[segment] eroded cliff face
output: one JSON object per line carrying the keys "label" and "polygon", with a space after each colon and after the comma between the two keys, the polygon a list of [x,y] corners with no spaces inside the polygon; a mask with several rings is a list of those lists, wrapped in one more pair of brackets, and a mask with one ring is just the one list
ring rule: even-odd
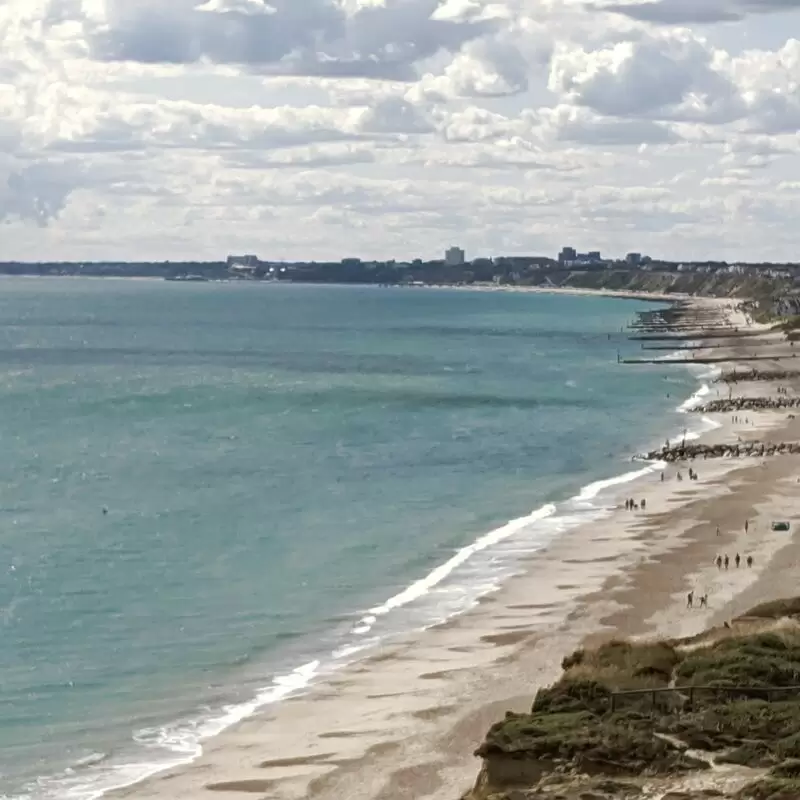
{"label": "eroded cliff face", "polygon": [[464,796],[463,800],[486,800],[506,791],[512,791],[521,787],[537,787],[547,775],[553,772],[556,765],[549,761],[521,758],[512,758],[499,753],[485,759],[475,784],[471,791]]}
{"label": "eroded cliff face", "polygon": [[476,783],[461,800],[687,800],[714,797],[742,800],[800,800],[800,692],[795,688],[800,682],[800,598],[758,607],[729,625],[688,640],[652,643],[613,641],[591,651],[578,651],[564,660],[561,680],[537,694],[529,714],[509,714],[490,729],[476,753],[483,761]]}

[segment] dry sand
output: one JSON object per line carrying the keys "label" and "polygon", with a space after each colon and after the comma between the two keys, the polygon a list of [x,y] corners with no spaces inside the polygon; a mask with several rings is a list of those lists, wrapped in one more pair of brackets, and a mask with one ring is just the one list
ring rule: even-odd
{"label": "dry sand", "polygon": [[474,283],[459,285],[427,285],[413,288],[429,290],[436,289],[483,292],[488,291],[542,294],[555,294],[579,296],[594,296],[641,300],[649,302],[672,302],[683,299],[691,299],[691,296],[683,293],[660,293],[630,290],[592,289],[569,287],[541,285],[534,286],[497,284],[491,283]]}
{"label": "dry sand", "polygon": [[[610,501],[608,517],[568,532],[528,558],[524,572],[463,616],[385,648],[331,676],[306,694],[280,703],[205,742],[203,755],[190,765],[159,774],[113,796],[150,800],[261,798],[346,800],[454,800],[472,783],[480,765],[472,754],[489,725],[507,710],[527,710],[537,687],[557,679],[562,657],[585,642],[613,636],[690,635],[764,600],[798,593],[800,537],[770,530],[770,521],[800,516],[797,480],[800,456],[697,461],[698,481],[676,480],[677,470],[687,473],[686,464],[667,467],[663,483],[658,471],[620,488],[626,495],[647,500],[647,511],[625,511],[621,497]],[[736,425],[727,413],[713,418],[719,425],[707,438],[727,441],[751,438],[800,439],[800,423],[784,411],[747,412]],[[716,556],[754,556],[754,565],[717,569]],[[744,383],[734,387],[734,395],[746,393],[763,396],[778,389],[774,385]],[[708,609],[686,608],[687,592],[708,595]],[[789,346],[770,343],[770,352],[781,346],[786,355],[773,364],[791,366]],[[729,354],[741,366],[737,353],[745,344],[737,344]]]}

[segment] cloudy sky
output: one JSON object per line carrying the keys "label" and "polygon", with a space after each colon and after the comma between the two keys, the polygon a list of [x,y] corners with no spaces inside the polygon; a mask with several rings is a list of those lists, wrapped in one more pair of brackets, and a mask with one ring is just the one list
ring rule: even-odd
{"label": "cloudy sky", "polygon": [[439,256],[451,243],[465,246],[469,255],[554,254],[563,244],[615,254],[636,250],[663,257],[800,260],[800,40],[800,0],[161,0],[0,0],[0,260],[213,259],[251,251],[266,259],[406,258]]}

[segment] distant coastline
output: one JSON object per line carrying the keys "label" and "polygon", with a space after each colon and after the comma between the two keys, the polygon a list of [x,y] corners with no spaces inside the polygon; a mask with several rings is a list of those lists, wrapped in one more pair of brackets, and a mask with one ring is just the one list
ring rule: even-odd
{"label": "distant coastline", "polygon": [[500,257],[495,259],[483,258],[458,264],[449,264],[441,260],[404,262],[368,262],[357,259],[345,259],[340,262],[272,262],[256,260],[246,264],[229,261],[45,263],[0,262],[0,276],[37,277],[79,277],[127,279],[158,279],[180,284],[200,282],[237,282],[247,285],[276,285],[282,283],[322,285],[368,285],[388,287],[441,287],[470,290],[518,290],[554,293],[577,293],[644,300],[670,301],[691,296],[747,299],[774,316],[800,314],[800,294],[795,292],[795,282],[800,279],[800,266],[793,264],[731,264],[713,261],[684,263],[652,260],[636,264],[623,261],[584,262],[569,263],[547,258]]}

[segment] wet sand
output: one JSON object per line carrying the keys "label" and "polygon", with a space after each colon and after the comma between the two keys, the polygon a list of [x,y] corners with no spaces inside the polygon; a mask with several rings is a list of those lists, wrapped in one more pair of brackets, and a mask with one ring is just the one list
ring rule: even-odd
{"label": "wet sand", "polygon": [[[582,644],[615,636],[692,635],[766,599],[795,594],[800,571],[800,537],[769,529],[773,519],[794,519],[800,512],[797,494],[800,454],[766,458],[700,460],[693,465],[700,479],[677,481],[677,472],[687,475],[687,464],[666,466],[662,483],[658,471],[619,488],[625,497],[646,498],[647,510],[625,511],[622,497],[610,499],[607,517],[573,529],[526,559],[523,571],[471,611],[440,626],[393,643],[322,681],[307,693],[271,707],[206,742],[203,755],[190,765],[164,772],[112,796],[151,800],[186,798],[307,798],[362,800],[456,799],[474,780],[480,763],[471,755],[489,726],[507,710],[527,710],[537,688],[559,677],[561,658]],[[782,440],[800,439],[800,421],[783,411],[746,412],[736,424],[730,414],[708,415],[721,425],[703,439],[734,442],[737,437]],[[777,392],[777,385],[743,383],[732,392],[766,396]],[[715,558],[754,555],[754,565],[717,569]],[[708,609],[686,608],[687,592],[708,595]],[[706,398],[727,394],[727,386],[717,384]],[[733,349],[730,355],[740,368],[748,363]],[[791,354],[786,344],[786,357],[774,363],[789,366]],[[800,385],[788,387],[796,395]]]}

